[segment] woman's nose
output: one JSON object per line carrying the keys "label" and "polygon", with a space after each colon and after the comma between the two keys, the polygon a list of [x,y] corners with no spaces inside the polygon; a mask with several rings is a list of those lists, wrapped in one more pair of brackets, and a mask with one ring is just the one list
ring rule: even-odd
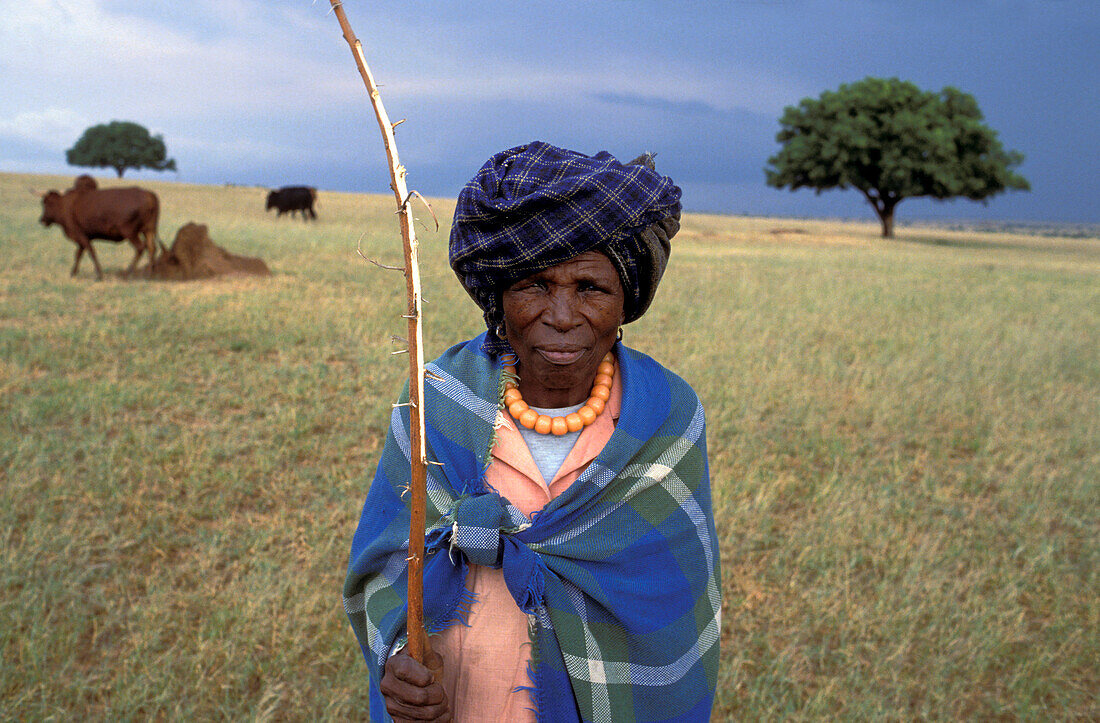
{"label": "woman's nose", "polygon": [[547,308],[544,314],[544,321],[559,331],[565,332],[575,327],[580,323],[573,295],[564,290],[557,290],[549,295]]}

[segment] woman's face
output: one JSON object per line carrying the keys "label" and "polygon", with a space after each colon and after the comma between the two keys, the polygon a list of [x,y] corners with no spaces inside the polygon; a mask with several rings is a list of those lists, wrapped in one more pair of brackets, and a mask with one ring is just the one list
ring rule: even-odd
{"label": "woman's face", "polygon": [[600,362],[616,341],[617,330],[624,320],[624,293],[617,271],[609,259],[599,252],[589,251],[529,276],[506,289],[502,295],[506,337],[519,359],[520,390],[529,406],[556,408],[579,404],[587,399]]}

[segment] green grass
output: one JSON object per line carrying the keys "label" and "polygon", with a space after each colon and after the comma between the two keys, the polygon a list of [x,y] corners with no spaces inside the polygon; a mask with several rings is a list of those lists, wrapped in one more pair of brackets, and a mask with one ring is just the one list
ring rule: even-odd
{"label": "green grass", "polygon": [[[1100,239],[907,227],[883,242],[872,224],[687,216],[657,301],[647,316],[626,328],[626,340],[686,377],[704,400],[726,598],[718,720],[1094,720],[1100,717],[1100,483]],[[401,259],[392,199],[322,192],[316,225],[263,214],[264,190],[142,183],[160,193],[164,242],[187,220],[207,223],[213,241],[235,253],[263,257],[274,276],[172,284],[119,279],[133,252],[126,245],[97,244],[108,279],[97,283],[87,259],[77,279],[68,278],[74,247],[57,229],[38,226],[39,204],[25,188],[67,187],[72,180],[0,174],[0,567],[0,719],[348,719],[365,715],[365,668],[341,609],[340,588],[352,532],[382,443],[389,407],[407,367],[388,337],[403,333],[401,276],[364,263],[354,249],[391,264]],[[429,357],[480,330],[480,315],[446,267],[446,230],[421,234]],[[452,201],[432,201],[441,219],[450,219]]]}

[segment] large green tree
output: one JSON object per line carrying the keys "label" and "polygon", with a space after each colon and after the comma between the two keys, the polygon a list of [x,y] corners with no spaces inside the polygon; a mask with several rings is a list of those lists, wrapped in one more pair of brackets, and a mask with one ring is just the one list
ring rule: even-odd
{"label": "large green tree", "polygon": [[148,168],[159,171],[176,170],[175,160],[166,158],[166,146],[161,136],[151,136],[148,130],[139,124],[127,121],[113,121],[89,127],[71,149],[66,150],[66,159],[69,165],[114,168],[119,178],[123,176],[125,170],[129,168],[137,169]]}
{"label": "large green tree", "polygon": [[1029,190],[1029,183],[1011,170],[1023,161],[1021,153],[1005,151],[993,130],[983,123],[983,117],[973,96],[947,86],[938,94],[897,79],[868,78],[787,107],[779,121],[782,128],[776,138],[783,148],[767,162],[767,183],[777,188],[812,188],[818,193],[831,189],[858,188],[881,219],[883,237],[893,236],[895,207],[905,198],[928,197],[941,200],[959,197],[982,201],[1007,189]]}

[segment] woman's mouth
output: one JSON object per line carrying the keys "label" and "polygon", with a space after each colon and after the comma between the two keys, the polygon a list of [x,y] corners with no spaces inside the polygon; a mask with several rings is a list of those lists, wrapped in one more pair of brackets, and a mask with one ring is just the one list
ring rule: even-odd
{"label": "woman's mouth", "polygon": [[563,366],[572,364],[579,360],[585,353],[585,349],[564,349],[536,348],[536,351],[550,364]]}

